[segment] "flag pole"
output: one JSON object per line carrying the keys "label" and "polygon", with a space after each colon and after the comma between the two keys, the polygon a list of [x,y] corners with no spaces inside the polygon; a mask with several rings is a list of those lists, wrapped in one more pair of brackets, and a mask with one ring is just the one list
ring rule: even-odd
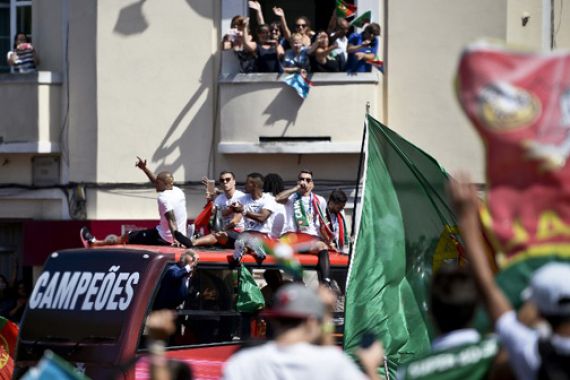
{"label": "flag pole", "polygon": [[355,234],[356,215],[359,191],[359,186],[360,180],[362,173],[362,168],[364,161],[364,152],[367,124],[367,119],[369,115],[370,107],[370,103],[368,100],[365,107],[365,120],[364,122],[362,140],[360,154],[359,163],[356,180],[354,198],[353,210],[351,228],[351,235],[350,233],[351,242],[349,252],[349,256],[351,256],[353,251],[353,241]]}

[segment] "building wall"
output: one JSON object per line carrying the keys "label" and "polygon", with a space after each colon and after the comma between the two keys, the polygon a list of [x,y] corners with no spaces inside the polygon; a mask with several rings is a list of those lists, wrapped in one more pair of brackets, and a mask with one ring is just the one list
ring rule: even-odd
{"label": "building wall", "polygon": [[[61,158],[61,183],[75,182],[92,184],[145,183],[147,178],[134,165],[137,155],[146,158],[152,170],[173,170],[176,181],[195,183],[186,187],[189,215],[195,215],[205,202],[199,182],[203,175],[216,177],[221,169],[234,170],[240,182],[251,171],[282,173],[286,180],[294,180],[299,169],[311,168],[323,192],[328,192],[331,180],[345,185],[354,179],[358,165],[358,153],[302,153],[288,154],[216,153],[221,137],[228,136],[236,141],[248,134],[251,141],[251,122],[257,131],[267,129],[267,135],[310,135],[313,128],[323,135],[329,127],[335,143],[359,142],[364,116],[363,98],[372,101],[372,114],[436,158],[451,172],[461,168],[469,170],[477,181],[483,181],[483,153],[479,139],[458,106],[453,89],[454,76],[461,49],[468,43],[482,37],[493,37],[536,48],[544,45],[548,32],[543,0],[473,1],[464,0],[446,1],[390,0],[361,2],[358,6],[373,8],[383,29],[382,49],[387,72],[378,85],[317,83],[309,100],[298,105],[299,119],[288,125],[293,107],[290,100],[279,102],[279,97],[288,96],[283,89],[262,83],[240,93],[247,85],[224,83],[218,85],[220,24],[246,3],[241,0],[172,2],[166,7],[160,2],[100,0],[33,0],[34,38],[41,61],[40,69],[59,73],[64,83],[50,90],[49,98],[55,99],[49,110],[44,107],[21,115],[38,115],[42,126],[49,117],[49,127],[30,132],[44,135],[59,146]],[[156,218],[155,194],[152,188],[138,189],[118,185],[114,190],[87,186],[87,219]],[[51,203],[49,207],[20,207],[20,202],[0,191],[0,201],[4,202],[0,217],[18,216],[39,218],[54,217],[68,218],[66,200],[59,192],[35,192],[38,200],[25,200],[33,204]],[[32,184],[32,153],[0,155],[0,182]],[[555,2],[555,46],[570,47],[570,10]],[[44,88],[36,92],[39,100],[48,94]],[[530,17],[526,26],[522,26],[521,17],[527,13]],[[344,112],[341,118],[330,117],[333,112]],[[60,207],[60,212],[52,212],[52,207]]]}
{"label": "building wall", "polygon": [[454,93],[454,79],[460,53],[465,45],[483,37],[491,37],[505,39],[507,10],[505,2],[493,0],[472,1],[468,0],[439,0],[426,2],[414,0],[387,1],[389,22],[387,29],[388,48],[387,53],[387,123],[392,128],[434,157],[451,173],[459,169],[469,170],[476,181],[484,181],[482,144],[460,108]]}

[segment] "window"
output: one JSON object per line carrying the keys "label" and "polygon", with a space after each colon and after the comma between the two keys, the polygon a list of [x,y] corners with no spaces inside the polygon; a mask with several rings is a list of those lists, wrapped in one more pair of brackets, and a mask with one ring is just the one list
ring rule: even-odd
{"label": "window", "polygon": [[10,71],[6,58],[7,54],[13,47],[13,41],[16,33],[21,32],[25,33],[31,41],[32,29],[32,0],[0,0],[0,72],[8,72]]}

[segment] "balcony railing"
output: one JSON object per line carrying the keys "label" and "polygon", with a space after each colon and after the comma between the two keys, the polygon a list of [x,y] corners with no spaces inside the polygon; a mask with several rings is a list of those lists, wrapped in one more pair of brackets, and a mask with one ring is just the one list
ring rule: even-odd
{"label": "balcony railing", "polygon": [[61,128],[61,74],[50,72],[38,72],[30,74],[0,74],[0,102],[2,109],[0,120],[0,153],[59,153],[59,132]]}

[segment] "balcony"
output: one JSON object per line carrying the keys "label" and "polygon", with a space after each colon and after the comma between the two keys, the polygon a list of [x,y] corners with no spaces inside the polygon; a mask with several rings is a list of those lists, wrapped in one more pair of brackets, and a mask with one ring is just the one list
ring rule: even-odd
{"label": "balcony", "polygon": [[0,120],[0,153],[21,153],[36,154],[59,153],[59,132],[61,128],[61,92],[62,78],[58,73],[48,72],[38,72],[31,74],[0,74],[0,102],[3,111]]}
{"label": "balcony", "polygon": [[379,115],[380,94],[382,90],[382,75],[376,71],[354,75],[343,73],[314,73],[310,79],[313,85],[307,98],[303,100],[282,79],[287,75],[270,73],[236,74],[235,64],[231,64],[231,56],[224,54],[221,74],[219,78],[220,140],[217,151],[224,154],[266,154],[271,153],[294,154],[352,154],[360,152],[364,117],[366,103],[370,103],[370,112],[375,115]]}

